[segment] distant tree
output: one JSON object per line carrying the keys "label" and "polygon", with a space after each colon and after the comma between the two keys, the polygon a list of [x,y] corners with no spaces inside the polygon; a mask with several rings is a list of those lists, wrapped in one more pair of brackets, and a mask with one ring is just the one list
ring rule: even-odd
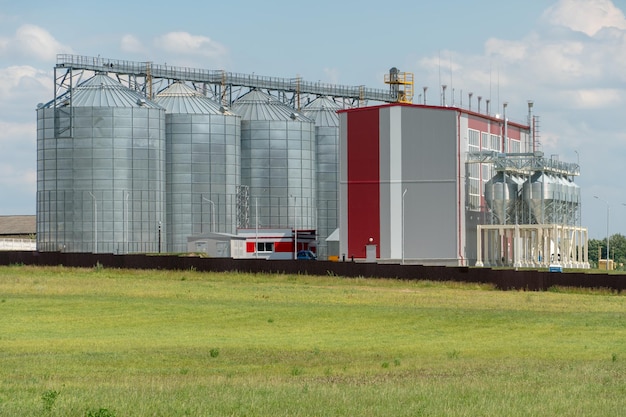
{"label": "distant tree", "polygon": [[610,244],[611,256],[610,258],[614,260],[616,269],[622,269],[626,261],[626,237],[620,234],[615,234],[611,236]]}
{"label": "distant tree", "polygon": [[601,248],[603,250],[602,254],[602,258],[606,252],[606,242],[605,244],[606,239],[602,240],[592,239],[588,239],[588,254],[589,262],[593,265],[598,265],[598,255],[599,253],[598,248]]}
{"label": "distant tree", "polygon": [[[626,264],[626,237],[620,234],[615,234],[610,237],[610,259],[614,260],[615,269],[624,269],[624,265]],[[588,250],[589,262],[593,265],[598,266],[598,253],[601,252],[601,259],[606,259],[606,238],[601,240],[591,239],[588,242]]]}

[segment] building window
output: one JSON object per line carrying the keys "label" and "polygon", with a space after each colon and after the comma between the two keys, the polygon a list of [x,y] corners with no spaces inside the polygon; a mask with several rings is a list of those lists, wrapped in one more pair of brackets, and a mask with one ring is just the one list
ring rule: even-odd
{"label": "building window", "polygon": [[491,149],[500,152],[501,150],[501,145],[500,136],[491,134],[490,136],[491,138]]}
{"label": "building window", "polygon": [[469,144],[470,148],[479,148],[480,146],[480,136],[478,131],[472,129],[468,129]]}
{"label": "building window", "polygon": [[510,152],[513,153],[517,153],[521,152],[521,145],[520,141],[516,140],[509,140],[510,148]]}
{"label": "building window", "polygon": [[490,150],[489,134],[484,132],[481,132],[481,150]]}
{"label": "building window", "polygon": [[258,242],[257,245],[257,252],[273,252],[274,248],[274,243],[272,242]]}

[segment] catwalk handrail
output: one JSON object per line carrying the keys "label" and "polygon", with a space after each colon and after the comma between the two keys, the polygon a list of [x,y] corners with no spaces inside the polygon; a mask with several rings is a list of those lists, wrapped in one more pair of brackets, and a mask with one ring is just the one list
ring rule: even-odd
{"label": "catwalk handrail", "polygon": [[271,89],[280,91],[293,92],[362,100],[369,100],[392,103],[397,100],[389,90],[367,88],[363,86],[352,86],[305,81],[299,78],[284,78],[227,72],[222,70],[212,70],[162,65],[149,62],[142,62],[95,57],[66,54],[58,54],[56,68],[97,71],[138,76],[149,76],[160,79],[173,79],[192,82],[198,82],[228,86]]}
{"label": "catwalk handrail", "polygon": [[579,164],[566,162],[551,158],[545,158],[542,152],[530,153],[502,153],[495,151],[478,151],[474,152],[468,152],[466,162],[471,163],[493,163],[495,171],[507,171],[525,174],[536,172],[546,172],[560,175],[575,176],[580,175],[580,168]]}

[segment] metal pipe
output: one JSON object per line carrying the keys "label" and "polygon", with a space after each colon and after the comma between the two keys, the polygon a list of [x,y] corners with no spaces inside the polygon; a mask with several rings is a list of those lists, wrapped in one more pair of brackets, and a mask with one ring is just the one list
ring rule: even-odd
{"label": "metal pipe", "polygon": [[609,269],[610,247],[609,222],[610,212],[610,207],[609,203],[605,200],[597,196],[593,197],[603,202],[606,204],[607,208],[607,224],[606,226],[607,244],[606,269],[608,271]]}
{"label": "metal pipe", "polygon": [[298,250],[297,245],[298,245],[297,240],[297,216],[296,207],[297,203],[296,196],[294,195],[290,195],[290,197],[293,197],[294,201],[294,209],[293,207],[294,215],[294,258],[292,259],[296,260],[297,258],[297,254]]}
{"label": "metal pipe", "polygon": [[504,122],[503,141],[503,149],[504,153],[508,153],[509,152],[508,135],[508,126],[506,114],[506,110],[509,103],[505,102],[503,104],[503,118]]}
{"label": "metal pipe", "polygon": [[205,201],[209,202],[211,205],[211,213],[212,219],[211,228],[211,232],[215,232],[215,205],[213,201],[202,196],[202,199]]}
{"label": "metal pipe", "polygon": [[124,242],[125,246],[124,251],[126,254],[128,251],[128,199],[130,194],[128,191],[124,190],[124,234],[123,232],[124,238]]}
{"label": "metal pipe", "polygon": [[98,243],[97,236],[97,202],[96,198],[92,192],[89,192],[89,193],[93,199],[94,223],[94,253],[98,253],[97,246],[97,241]]}
{"label": "metal pipe", "polygon": [[530,151],[532,144],[532,152],[536,151],[535,150],[534,136],[533,117],[533,104],[534,104],[532,100],[528,100],[528,114],[529,136],[529,143],[527,146],[526,152]]}
{"label": "metal pipe", "polygon": [[259,231],[258,211],[258,197],[255,197],[255,258],[259,259],[258,258],[258,238],[259,234],[258,229]]}

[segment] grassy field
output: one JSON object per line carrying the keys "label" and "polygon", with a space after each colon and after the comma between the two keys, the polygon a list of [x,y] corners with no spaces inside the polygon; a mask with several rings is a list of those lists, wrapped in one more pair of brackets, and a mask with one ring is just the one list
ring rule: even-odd
{"label": "grassy field", "polygon": [[626,411],[626,297],[606,292],[553,291],[542,293],[495,291],[486,286],[290,275],[209,274],[191,271],[144,271],[0,266],[0,416],[387,416],[621,416]]}

